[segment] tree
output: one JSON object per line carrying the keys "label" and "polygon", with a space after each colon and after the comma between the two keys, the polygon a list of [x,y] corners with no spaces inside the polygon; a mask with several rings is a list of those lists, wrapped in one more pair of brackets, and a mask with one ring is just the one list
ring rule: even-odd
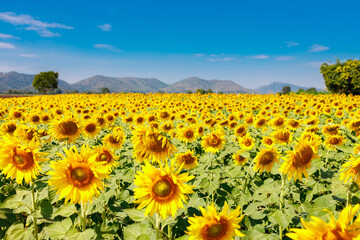
{"label": "tree", "polygon": [[51,91],[58,88],[58,76],[59,76],[58,72],[50,71],[46,72],[41,72],[35,76],[32,84],[34,88],[40,92],[45,94],[46,92]]}
{"label": "tree", "polygon": [[101,88],[101,91],[99,91],[103,94],[110,93],[110,89],[106,87]]}
{"label": "tree", "polygon": [[356,60],[349,59],[345,61],[341,61],[337,59],[336,63],[333,64],[323,63],[320,68],[320,72],[322,73],[327,89],[332,93],[356,94],[360,94],[360,61],[355,59]]}
{"label": "tree", "polygon": [[285,94],[289,93],[290,91],[291,93],[291,87],[289,86],[284,86],[282,89],[282,93]]}
{"label": "tree", "polygon": [[197,89],[196,92],[197,93],[201,94],[205,94],[205,90],[201,89]]}
{"label": "tree", "polygon": [[208,93],[213,93],[212,89],[209,89],[205,92]]}
{"label": "tree", "polygon": [[193,91],[189,90],[188,89],[187,94],[192,94],[192,92]]}

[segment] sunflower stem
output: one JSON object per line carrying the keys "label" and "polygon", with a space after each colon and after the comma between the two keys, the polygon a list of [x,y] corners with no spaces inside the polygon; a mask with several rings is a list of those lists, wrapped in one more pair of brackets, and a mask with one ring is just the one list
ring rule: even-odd
{"label": "sunflower stem", "polygon": [[156,234],[156,240],[159,240],[160,238],[160,224],[161,218],[156,212],[155,216],[156,224],[155,222]]}
{"label": "sunflower stem", "polygon": [[34,215],[34,214],[36,210],[36,200],[34,188],[31,189],[31,194],[32,214],[31,213],[32,217],[34,226],[34,238],[37,240],[39,239],[38,234],[37,218]]}
{"label": "sunflower stem", "polygon": [[[285,181],[286,179],[282,173],[281,175],[281,180],[282,182],[280,192],[280,197],[279,210],[282,211],[284,204],[284,198],[283,200],[285,185]],[[283,229],[279,224],[279,238],[280,240],[283,239]]]}
{"label": "sunflower stem", "polygon": [[349,186],[347,190],[347,196],[346,207],[348,207],[351,203],[351,196],[352,198],[351,194],[350,185],[351,187],[350,183]]}
{"label": "sunflower stem", "polygon": [[87,222],[86,209],[86,203],[81,202],[80,206],[81,205],[80,217],[81,229],[83,231],[87,230],[86,229]]}

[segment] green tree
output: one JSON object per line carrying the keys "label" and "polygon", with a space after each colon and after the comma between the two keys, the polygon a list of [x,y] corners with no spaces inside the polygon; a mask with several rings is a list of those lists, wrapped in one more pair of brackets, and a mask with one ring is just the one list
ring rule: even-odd
{"label": "green tree", "polygon": [[192,94],[192,92],[193,91],[189,90],[188,89],[187,94]]}
{"label": "green tree", "polygon": [[209,89],[205,92],[208,93],[213,93],[212,89]]}
{"label": "green tree", "polygon": [[205,90],[201,89],[197,89],[196,92],[197,93],[201,94],[205,94]]}
{"label": "green tree", "polygon": [[352,93],[353,94],[360,94],[360,61],[355,59],[356,60],[349,59],[345,61],[340,61],[338,58],[334,64],[323,63],[320,68],[320,72],[322,73],[327,89],[332,93],[348,94]]}
{"label": "green tree", "polygon": [[53,90],[58,88],[58,76],[59,76],[58,72],[50,71],[46,72],[40,72],[39,74],[35,75],[32,85],[33,85],[33,87],[41,93],[45,93],[49,91],[53,91]]}
{"label": "green tree", "polygon": [[282,93],[285,94],[289,93],[290,91],[291,93],[291,87],[289,86],[284,86],[282,89]]}
{"label": "green tree", "polygon": [[101,91],[99,91],[103,94],[110,93],[110,89],[106,87],[101,88]]}

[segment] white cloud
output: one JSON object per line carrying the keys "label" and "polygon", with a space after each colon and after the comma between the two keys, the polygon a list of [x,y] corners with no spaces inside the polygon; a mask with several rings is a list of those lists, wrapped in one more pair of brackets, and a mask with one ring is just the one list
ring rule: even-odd
{"label": "white cloud", "polygon": [[51,23],[43,22],[39,20],[35,19],[31,16],[22,14],[18,15],[12,12],[0,12],[0,20],[11,24],[17,26],[24,26],[24,29],[27,30],[36,31],[40,36],[45,37],[51,37],[62,36],[58,33],[54,33],[48,29],[73,29],[73,27],[67,26],[63,24],[55,23]]}
{"label": "white cloud", "polygon": [[309,52],[316,52],[325,51],[330,49],[329,47],[317,44],[315,44],[311,46],[309,50]]}
{"label": "white cloud", "polygon": [[278,56],[280,57],[276,57],[275,60],[280,61],[289,61],[295,59],[295,57],[291,56]]}
{"label": "white cloud", "polygon": [[0,42],[0,49],[15,49],[15,45],[8,43],[4,42]]}
{"label": "white cloud", "polygon": [[268,55],[260,54],[261,55],[250,56],[246,58],[253,59],[266,59],[270,57]]}
{"label": "white cloud", "polygon": [[198,53],[196,54],[192,54],[196,57],[202,57],[206,55],[202,53]]}
{"label": "white cloud", "polygon": [[235,58],[229,57],[224,57],[222,58],[211,58],[207,59],[208,61],[213,62],[220,62],[218,61],[226,62],[236,60]]}
{"label": "white cloud", "polygon": [[99,49],[103,49],[112,51],[116,52],[120,52],[123,50],[119,49],[118,49],[112,45],[104,44],[96,44],[94,45],[93,46],[93,47]]}
{"label": "white cloud", "polygon": [[31,58],[37,58],[38,56],[34,54],[19,54],[20,57]]}
{"label": "white cloud", "polygon": [[21,38],[12,35],[0,33],[0,39],[19,39]]}
{"label": "white cloud", "polygon": [[313,67],[321,68],[319,67],[325,62],[318,61],[314,61],[312,62],[307,62],[306,65]]}
{"label": "white cloud", "polygon": [[298,46],[299,44],[299,43],[291,41],[285,41],[286,46],[289,47]]}
{"label": "white cloud", "polygon": [[105,24],[97,26],[103,31],[111,31],[112,27],[112,25],[108,24]]}

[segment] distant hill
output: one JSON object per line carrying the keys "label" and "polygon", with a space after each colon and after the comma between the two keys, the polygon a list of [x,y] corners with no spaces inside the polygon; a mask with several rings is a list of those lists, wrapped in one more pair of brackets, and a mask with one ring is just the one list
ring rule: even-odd
{"label": "distant hill", "polygon": [[[299,90],[300,88],[305,90],[309,88],[310,87],[305,87],[292,84],[280,82],[274,82],[268,85],[261,86],[255,89],[256,92],[264,94],[282,92],[282,88],[285,86],[290,86],[292,92],[295,92]],[[318,89],[316,90],[320,90],[322,89]]]}
{"label": "distant hill", "polygon": [[110,88],[111,92],[155,92],[162,88],[166,87],[168,85],[155,78],[140,78],[130,77],[126,78],[114,77],[108,77],[100,75],[97,75],[92,77],[79,81],[71,85],[75,89],[79,90],[81,92],[91,91],[98,92],[104,87]]}
{"label": "distant hill", "polygon": [[165,92],[172,93],[183,93],[189,91],[195,92],[198,89],[203,89],[205,90],[212,89],[213,92],[234,93],[252,93],[255,91],[248,89],[244,88],[244,87],[233,82],[229,80],[207,80],[196,77],[192,77],[185,79],[169,85],[161,90]]}
{"label": "distant hill", "polygon": [[[234,93],[261,93],[261,94],[281,92],[284,86],[290,86],[292,91],[297,91],[299,88],[308,89],[308,87],[303,87],[292,84],[279,82],[275,82],[265,86],[262,86],[256,89],[248,89],[230,80],[208,80],[195,77],[187,78],[172,84],[167,84],[155,78],[118,77],[109,77],[100,75],[96,75],[79,81],[73,84],[67,82],[59,79],[59,88],[64,92],[68,92],[72,90],[77,90],[80,92],[88,92],[86,91],[99,92],[104,87],[109,88],[111,92],[139,92],[143,93],[163,91],[170,93],[184,93],[188,91],[196,92],[197,89],[202,89],[207,90],[211,88],[213,92]],[[13,89],[23,91],[34,91],[32,84],[35,75],[19,73],[13,71],[5,73],[0,72],[0,92],[6,93],[9,90]]]}
{"label": "distant hill", "polygon": [[[7,91],[12,89],[24,91],[34,91],[34,89],[32,85],[33,80],[35,75],[29,74],[18,73],[14,71],[10,72],[4,73],[0,73],[0,92],[7,92]],[[71,85],[69,84],[65,81],[59,79],[58,82],[58,87],[63,91],[68,91],[72,89]]]}

